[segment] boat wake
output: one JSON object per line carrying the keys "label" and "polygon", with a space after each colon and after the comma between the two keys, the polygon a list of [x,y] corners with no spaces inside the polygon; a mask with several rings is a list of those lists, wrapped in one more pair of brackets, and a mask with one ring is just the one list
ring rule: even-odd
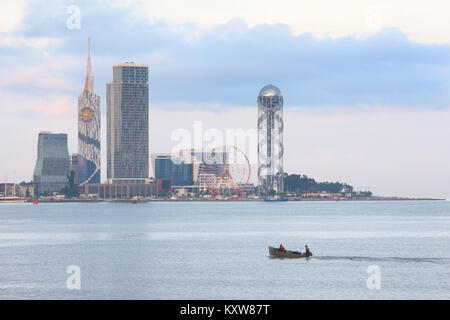
{"label": "boat wake", "polygon": [[450,258],[424,258],[402,257],[373,257],[351,256],[316,256],[315,259],[322,260],[340,260],[357,261],[380,262],[408,262],[423,263],[421,262],[430,263],[439,263],[441,264],[450,263]]}

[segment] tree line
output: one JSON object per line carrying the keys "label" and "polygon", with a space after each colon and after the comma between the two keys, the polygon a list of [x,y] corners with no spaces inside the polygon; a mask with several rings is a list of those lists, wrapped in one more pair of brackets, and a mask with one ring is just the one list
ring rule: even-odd
{"label": "tree line", "polygon": [[285,174],[284,179],[284,188],[285,192],[290,193],[303,194],[308,193],[323,192],[332,193],[349,192],[353,192],[353,186],[346,183],[336,182],[317,182],[316,180],[305,175],[295,174],[290,174],[292,175]]}

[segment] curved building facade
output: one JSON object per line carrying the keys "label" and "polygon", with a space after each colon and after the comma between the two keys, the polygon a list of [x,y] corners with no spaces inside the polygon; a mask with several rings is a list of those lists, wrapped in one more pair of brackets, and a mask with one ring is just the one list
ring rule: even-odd
{"label": "curved building facade", "polygon": [[78,157],[82,158],[80,164],[77,168],[76,177],[79,184],[81,186],[87,183],[100,183],[100,161],[101,157],[100,150],[100,125],[101,121],[100,106],[100,97],[94,93],[94,79],[92,75],[92,69],[90,53],[90,38],[88,44],[88,55],[87,70],[84,89],[78,100]]}
{"label": "curved building facade", "polygon": [[283,97],[279,88],[273,85],[267,85],[260,90],[257,100],[258,106],[258,174],[259,190],[261,194],[266,194],[272,190],[278,193],[283,192],[283,159],[284,155],[283,134]]}
{"label": "curved building facade", "polygon": [[68,177],[70,160],[69,157],[67,139],[67,134],[56,134],[45,132],[40,132],[38,140],[38,149],[37,160],[33,176],[33,182],[35,189],[35,194],[39,195],[62,191],[60,190],[68,185]]}

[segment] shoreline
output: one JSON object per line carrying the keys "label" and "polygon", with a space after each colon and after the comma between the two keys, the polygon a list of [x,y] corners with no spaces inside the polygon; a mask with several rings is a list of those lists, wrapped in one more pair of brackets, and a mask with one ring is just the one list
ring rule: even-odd
{"label": "shoreline", "polygon": [[[133,203],[156,202],[264,202],[264,199],[170,199],[163,198],[159,199],[52,199],[38,200],[16,199],[0,200],[0,203],[32,203],[37,200],[40,203],[95,203],[106,202]],[[290,198],[288,202],[303,202],[301,201],[310,202],[358,202],[381,201],[445,201],[448,199],[430,198],[412,198],[390,197],[372,197],[368,198],[357,198],[340,199],[318,198]]]}

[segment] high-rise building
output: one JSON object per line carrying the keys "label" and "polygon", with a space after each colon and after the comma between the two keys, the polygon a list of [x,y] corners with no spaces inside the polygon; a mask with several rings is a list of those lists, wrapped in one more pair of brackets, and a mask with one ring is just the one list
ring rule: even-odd
{"label": "high-rise building", "polygon": [[260,194],[266,194],[272,191],[279,193],[283,192],[283,158],[284,154],[283,137],[283,97],[280,90],[275,86],[271,85],[267,85],[260,90],[257,101],[258,105],[258,177]]}
{"label": "high-rise building", "polygon": [[67,134],[55,134],[47,132],[40,132],[38,140],[38,147],[37,160],[33,176],[33,182],[36,195],[40,195],[49,193],[58,192],[68,184],[69,163],[70,163],[67,140]]}
{"label": "high-rise building", "polygon": [[136,180],[148,178],[149,174],[149,99],[148,66],[128,62],[113,66],[113,81],[107,84],[107,175],[108,181],[113,181],[119,179],[136,179]]}
{"label": "high-rise building", "polygon": [[100,145],[100,125],[101,121],[100,106],[100,97],[94,94],[94,79],[92,75],[92,69],[90,51],[90,39],[88,39],[88,52],[87,69],[84,89],[78,100],[78,155],[75,173],[76,180],[80,186],[89,183],[100,183],[100,164],[101,160]]}

